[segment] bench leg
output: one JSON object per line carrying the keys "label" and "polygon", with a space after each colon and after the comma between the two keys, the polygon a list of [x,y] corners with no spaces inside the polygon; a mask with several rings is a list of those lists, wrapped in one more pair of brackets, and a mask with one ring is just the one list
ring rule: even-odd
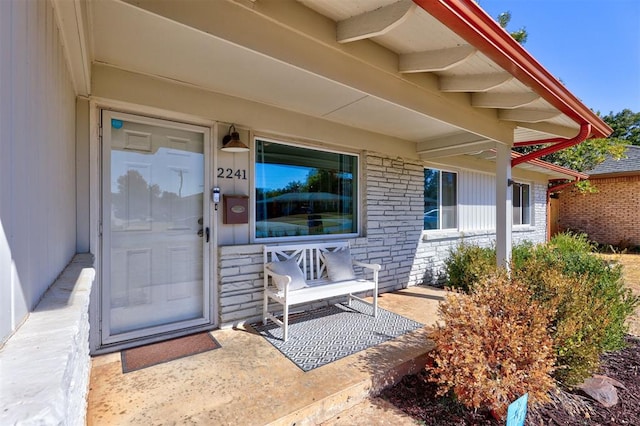
{"label": "bench leg", "polygon": [[265,290],[265,293],[263,299],[263,325],[265,325],[267,324],[268,304],[268,298]]}
{"label": "bench leg", "polygon": [[285,302],[283,312],[283,321],[282,319],[283,325],[283,341],[287,342],[288,336],[288,320],[289,308],[287,304]]}
{"label": "bench leg", "polygon": [[373,299],[373,307],[374,317],[377,317],[378,309],[378,297],[377,290],[378,289],[374,290]]}

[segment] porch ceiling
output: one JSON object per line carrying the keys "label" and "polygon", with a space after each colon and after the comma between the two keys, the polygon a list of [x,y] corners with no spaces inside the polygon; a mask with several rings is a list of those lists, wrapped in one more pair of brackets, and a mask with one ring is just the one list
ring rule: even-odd
{"label": "porch ceiling", "polygon": [[211,1],[103,0],[89,2],[93,62],[159,77],[368,130],[404,139],[415,144],[418,154],[427,157],[437,151],[439,156],[473,153],[495,141],[506,143],[559,136],[573,137],[580,125],[556,108],[536,92],[468,43],[464,39],[410,0],[223,0]]}

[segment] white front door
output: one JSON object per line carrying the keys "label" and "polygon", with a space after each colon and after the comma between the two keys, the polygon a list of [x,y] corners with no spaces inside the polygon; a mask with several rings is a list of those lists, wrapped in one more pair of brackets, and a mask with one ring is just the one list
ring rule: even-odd
{"label": "white front door", "polygon": [[208,192],[208,169],[206,160],[208,153],[209,129],[190,125],[108,111],[102,111],[103,142],[102,155],[103,172],[102,199],[103,250],[101,292],[101,336],[103,345],[166,335],[185,329],[212,324],[211,290],[208,277],[208,260],[210,235]]}

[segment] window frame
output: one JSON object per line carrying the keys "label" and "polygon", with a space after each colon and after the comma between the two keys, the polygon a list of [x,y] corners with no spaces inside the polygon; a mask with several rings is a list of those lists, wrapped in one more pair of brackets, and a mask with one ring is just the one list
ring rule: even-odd
{"label": "window frame", "polygon": [[[296,141],[286,140],[269,136],[263,136],[259,134],[254,134],[252,140],[254,150],[251,152],[250,165],[251,175],[250,190],[251,194],[250,198],[251,202],[250,211],[250,242],[255,243],[290,242],[314,240],[345,239],[360,237],[361,233],[363,217],[362,214],[361,187],[363,180],[361,176],[362,172],[362,167],[361,156],[359,152],[344,150],[338,150],[321,145]],[[356,184],[355,205],[356,212],[353,216],[356,221],[356,229],[354,233],[334,234],[302,235],[296,236],[260,237],[256,235],[257,212],[256,205],[257,201],[256,196],[256,186],[257,178],[256,171],[258,162],[256,158],[258,141],[269,142],[292,147],[343,155],[355,156],[357,169],[354,178]]]}
{"label": "window frame", "polygon": [[[533,207],[533,186],[531,182],[522,181],[518,181],[514,180],[512,186],[512,226],[520,228],[534,226]],[[522,205],[523,196],[522,191],[523,186],[528,186],[528,208],[525,210],[528,210],[528,223],[523,223],[523,215],[525,211]],[[515,199],[515,189],[518,188],[520,199],[520,206],[517,208],[514,203]],[[515,209],[520,208],[519,220],[520,218],[520,223],[515,223]]]}
{"label": "window frame", "polygon": [[[438,214],[438,228],[434,229],[424,229],[424,220],[423,223],[423,227],[422,232],[437,233],[459,231],[460,227],[460,205],[459,200],[460,176],[460,172],[457,170],[427,166],[424,166],[424,170],[435,170],[439,172],[438,193],[438,204],[437,208],[442,212],[442,172],[451,173],[456,176],[455,185],[455,199],[456,213],[455,215],[456,223],[455,227],[447,228],[442,228],[442,214]],[[423,195],[424,193],[424,171],[423,173]],[[423,196],[423,207],[424,205],[424,194]]]}

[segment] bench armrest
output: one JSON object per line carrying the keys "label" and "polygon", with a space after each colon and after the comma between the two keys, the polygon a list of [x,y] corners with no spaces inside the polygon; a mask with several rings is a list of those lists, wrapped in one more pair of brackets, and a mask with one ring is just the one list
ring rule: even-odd
{"label": "bench armrest", "polygon": [[[283,290],[288,290],[288,288],[292,280],[291,276],[278,274],[272,271],[267,268],[265,268],[265,289],[267,288],[268,284],[268,276],[284,279],[284,283]],[[274,287],[278,287],[273,282],[272,282]]]}
{"label": "bench armrest", "polygon": [[371,269],[374,271],[378,271],[381,269],[381,265],[379,264],[371,264],[365,263],[355,260],[353,260],[352,263],[357,266],[359,266],[365,268]]}

